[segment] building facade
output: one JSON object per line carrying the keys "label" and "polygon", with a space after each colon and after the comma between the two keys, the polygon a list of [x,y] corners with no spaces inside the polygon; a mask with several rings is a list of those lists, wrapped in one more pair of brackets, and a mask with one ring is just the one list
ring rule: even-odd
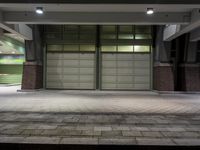
{"label": "building facade", "polygon": [[[200,5],[198,1],[173,1],[173,2],[165,0],[161,1],[122,1],[117,2],[109,1],[102,2],[98,1],[94,2],[89,1],[85,2],[71,1],[65,2],[61,0],[58,4],[54,1],[40,3],[36,1],[32,2],[18,1],[18,5],[13,6],[12,2],[8,3],[4,2],[0,3],[0,10],[2,7],[2,23],[1,27],[5,28],[6,24],[15,24],[24,23],[26,30],[32,32],[22,32],[18,31],[25,39],[26,60],[23,67],[22,89],[36,89],[40,88],[51,89],[120,90],[136,90],[147,91],[151,90],[164,91],[200,91],[200,41],[200,12],[198,8]],[[39,15],[34,12],[36,8],[41,8],[44,13]],[[153,10],[152,14],[148,14],[147,10]]]}

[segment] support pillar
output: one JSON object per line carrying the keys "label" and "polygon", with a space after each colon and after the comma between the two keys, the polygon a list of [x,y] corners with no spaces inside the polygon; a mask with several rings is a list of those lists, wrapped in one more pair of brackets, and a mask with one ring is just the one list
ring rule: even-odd
{"label": "support pillar", "polygon": [[41,35],[42,35],[40,27],[41,26],[36,25],[32,26],[33,34],[33,40],[29,41],[25,41],[25,56],[26,60],[23,65],[23,70],[22,85],[22,89],[38,89],[43,88],[43,60],[42,43],[41,39],[42,41]]}

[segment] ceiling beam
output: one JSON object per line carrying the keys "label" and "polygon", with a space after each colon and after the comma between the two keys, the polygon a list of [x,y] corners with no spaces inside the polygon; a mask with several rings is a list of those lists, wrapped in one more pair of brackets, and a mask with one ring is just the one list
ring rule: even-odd
{"label": "ceiling beam", "polygon": [[133,0],[135,1],[131,0],[33,0],[35,1],[31,0],[1,0],[0,4],[1,3],[41,3],[54,3],[58,4],[59,3],[64,4],[62,3],[71,4],[200,4],[200,1],[198,0]]}
{"label": "ceiling beam", "polygon": [[199,27],[200,27],[200,13],[199,9],[194,9],[191,14],[191,21],[189,25],[170,25],[165,27],[163,36],[163,40],[166,41],[170,41],[186,33],[190,32],[195,29]]}
{"label": "ceiling beam", "polygon": [[26,40],[31,40],[33,39],[32,34],[32,29],[28,26],[24,24],[7,24],[5,23],[3,17],[3,15],[0,11],[0,28],[1,28],[9,32],[17,35]]}
{"label": "ceiling beam", "polygon": [[37,15],[36,13],[32,12],[4,12],[4,22],[8,24],[17,24],[21,23],[28,24],[138,24],[153,25],[174,24],[188,24],[190,21],[190,14],[188,13],[155,13],[154,15],[150,16],[149,16],[144,13],[130,13],[111,12],[113,13],[105,12],[101,13],[95,12],[91,13],[81,12],[68,12],[70,13],[62,12],[46,12],[42,15]]}

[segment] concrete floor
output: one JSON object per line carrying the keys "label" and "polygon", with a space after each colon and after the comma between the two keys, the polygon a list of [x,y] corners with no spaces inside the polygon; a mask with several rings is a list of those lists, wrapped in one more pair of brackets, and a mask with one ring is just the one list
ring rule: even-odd
{"label": "concrete floor", "polygon": [[16,92],[17,89],[20,89],[20,86],[0,86],[0,143],[58,144],[113,145],[152,145],[175,146],[180,145],[195,146],[200,145],[200,94],[164,94],[160,95],[153,92],[142,92],[98,91],[66,91],[44,90],[32,92]]}
{"label": "concrete floor", "polygon": [[152,92],[142,92],[120,91],[78,91],[46,90],[27,92],[17,92],[17,89],[20,89],[20,86],[7,86],[9,87],[2,86],[0,89],[0,111],[9,111],[32,112],[51,112],[90,113],[127,113],[168,114],[200,114],[200,94],[160,94]]}

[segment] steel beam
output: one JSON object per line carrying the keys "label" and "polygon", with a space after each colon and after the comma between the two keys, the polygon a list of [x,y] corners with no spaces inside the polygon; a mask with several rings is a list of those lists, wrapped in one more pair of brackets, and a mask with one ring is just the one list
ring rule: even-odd
{"label": "steel beam", "polygon": [[190,24],[185,26],[183,25],[172,25],[166,26],[165,30],[164,28],[163,40],[166,41],[170,41],[186,33],[190,32],[195,29],[199,27],[200,27],[200,10],[198,9],[196,9],[192,11],[191,18],[191,22]]}
{"label": "steel beam", "polygon": [[24,24],[7,24],[4,22],[4,18],[2,13],[0,11],[0,28],[1,28],[7,31],[17,35],[26,40],[32,40],[32,29],[26,25]]}
{"label": "steel beam", "polygon": [[10,24],[21,24],[19,23],[28,24],[138,24],[153,25],[174,24],[186,24],[190,23],[190,14],[188,13],[155,13],[154,15],[150,16],[149,16],[144,13],[124,13],[116,12],[110,13],[106,12],[102,13],[94,12],[93,13],[73,12],[68,13],[64,12],[46,12],[42,15],[37,15],[36,13],[32,12],[4,12],[4,19],[5,23]]}

